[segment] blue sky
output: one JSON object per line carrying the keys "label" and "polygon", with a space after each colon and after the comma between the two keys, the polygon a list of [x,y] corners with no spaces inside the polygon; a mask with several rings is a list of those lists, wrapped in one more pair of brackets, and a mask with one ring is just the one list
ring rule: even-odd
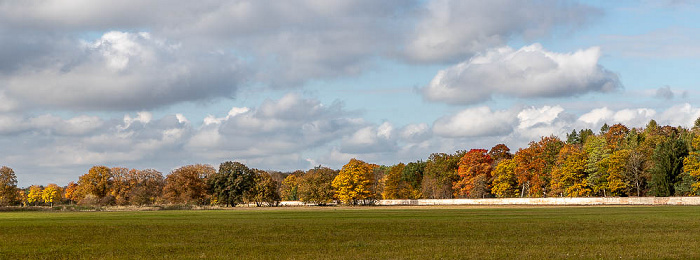
{"label": "blue sky", "polygon": [[0,143],[0,164],[14,168],[21,186],[75,181],[93,165],[154,168],[164,173],[183,165],[197,163],[217,164],[234,159],[256,168],[287,171],[322,165],[339,168],[352,157],[383,165],[425,159],[432,153],[487,147],[503,142],[514,151],[547,134],[561,135],[580,128],[599,129],[603,123],[642,127],[652,118],[663,124],[689,127],[699,115],[700,2],[694,1],[444,1],[218,1],[20,1],[0,4]]}

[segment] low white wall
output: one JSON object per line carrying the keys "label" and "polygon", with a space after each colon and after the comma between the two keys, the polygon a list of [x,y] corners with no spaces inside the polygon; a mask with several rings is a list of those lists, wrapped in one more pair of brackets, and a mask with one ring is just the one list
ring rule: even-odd
{"label": "low white wall", "polygon": [[700,205],[700,197],[584,197],[564,198],[559,197],[555,198],[500,198],[478,199],[429,199],[407,200],[382,200],[378,201],[377,205]]}

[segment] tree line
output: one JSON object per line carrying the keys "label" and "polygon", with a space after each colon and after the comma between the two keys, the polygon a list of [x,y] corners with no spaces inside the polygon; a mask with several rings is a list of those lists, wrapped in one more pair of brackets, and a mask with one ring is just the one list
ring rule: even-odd
{"label": "tree line", "polygon": [[319,205],[338,203],[353,205],[372,204],[380,199],[552,197],[631,196],[700,196],[700,117],[692,128],[660,126],[652,119],[644,128],[629,128],[623,124],[604,125],[597,134],[591,129],[574,130],[563,140],[556,136],[546,136],[513,153],[505,144],[498,144],[488,149],[459,150],[453,153],[433,153],[425,160],[385,166],[352,159],[339,170],[319,166],[308,170],[283,173],[249,168],[242,163],[229,161],[220,164],[218,170],[211,166],[202,164],[183,166],[165,175],[153,169],[138,170],[118,167],[94,166],[76,182],[60,187],[55,184],[18,188],[14,171],[8,167],[0,167],[0,205],[53,205],[57,203],[96,205],[127,205],[182,204],[235,206],[244,203],[274,206],[283,200],[298,201]]}

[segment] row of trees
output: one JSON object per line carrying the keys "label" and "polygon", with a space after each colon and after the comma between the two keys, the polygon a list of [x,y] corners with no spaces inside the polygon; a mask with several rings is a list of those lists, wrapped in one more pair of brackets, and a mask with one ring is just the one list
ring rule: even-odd
{"label": "row of trees", "polygon": [[296,200],[321,205],[337,202],[348,204],[370,204],[380,199],[526,197],[568,196],[572,197],[595,196],[691,196],[700,195],[700,118],[691,130],[681,127],[659,126],[652,119],[645,128],[629,128],[621,124],[610,126],[604,125],[597,134],[589,129],[573,131],[563,140],[555,136],[544,137],[513,153],[502,143],[488,149],[474,149],[452,153],[433,153],[427,160],[383,166],[352,159],[338,171],[320,166],[309,170],[289,173],[269,172],[250,168],[238,162],[223,162],[217,170],[208,165],[190,165],[179,168],[164,177],[162,173],[152,169],[140,170],[116,167],[94,166],[76,182],[71,182],[65,188],[54,184],[18,189],[15,173],[8,167],[0,167],[0,205],[24,204],[29,205],[64,203],[139,205],[168,203],[177,204],[214,204],[232,206],[242,203],[254,203],[258,205],[277,205],[280,200]]}

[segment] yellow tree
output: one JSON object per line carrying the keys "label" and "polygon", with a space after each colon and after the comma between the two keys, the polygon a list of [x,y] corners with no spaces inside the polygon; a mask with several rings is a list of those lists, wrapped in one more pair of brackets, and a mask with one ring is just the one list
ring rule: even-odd
{"label": "yellow tree", "polygon": [[592,190],[590,188],[587,183],[585,170],[587,159],[587,155],[580,145],[576,144],[565,144],[562,148],[558,156],[556,164],[552,171],[551,190],[552,188],[551,194],[554,195],[573,197],[589,196]]}
{"label": "yellow tree", "polygon": [[624,195],[628,188],[628,184],[626,181],[626,167],[630,157],[630,150],[625,149],[621,149],[614,152],[608,157],[604,159],[601,163],[603,167],[607,172],[607,184],[610,195],[615,196],[619,196]]}
{"label": "yellow tree", "polygon": [[384,178],[384,190],[381,196],[385,199],[393,199],[406,198],[402,195],[408,195],[406,194],[402,194],[402,188],[406,188],[402,184],[402,180],[401,180],[405,166],[402,162],[398,164],[393,166],[388,170],[386,175]]}
{"label": "yellow tree", "polygon": [[93,195],[99,199],[101,199],[108,195],[110,191],[112,183],[112,174],[110,168],[103,166],[93,166],[88,173],[83,175],[79,177],[78,185],[80,192],[81,197],[88,195]]}
{"label": "yellow tree", "polygon": [[700,135],[693,137],[692,144],[692,149],[688,156],[684,158],[683,165],[683,170],[684,174],[688,175],[694,179],[690,187],[690,195],[700,195]]}
{"label": "yellow tree", "polygon": [[113,196],[117,205],[125,205],[129,203],[129,197],[131,189],[136,183],[133,183],[135,174],[137,170],[134,169],[130,170],[128,168],[118,167],[111,168],[112,180],[112,184],[110,188],[110,195]]}
{"label": "yellow tree", "polygon": [[518,194],[518,186],[517,179],[515,175],[515,171],[516,165],[514,159],[502,159],[496,166],[492,173],[493,174],[492,189],[492,193],[497,197],[501,198],[516,197]]}
{"label": "yellow tree", "polygon": [[44,203],[49,203],[52,207],[56,202],[60,202],[61,198],[61,189],[58,185],[54,184],[49,184],[48,186],[44,188],[43,192],[41,197]]}
{"label": "yellow tree", "polygon": [[372,171],[378,166],[369,164],[363,161],[352,158],[346,165],[344,165],[338,175],[333,180],[332,185],[336,192],[337,199],[346,204],[357,205],[361,203],[364,204],[368,204],[373,203],[376,198],[373,196],[375,195],[372,189],[373,185],[373,180]]}
{"label": "yellow tree", "polygon": [[42,196],[42,189],[40,186],[36,185],[32,185],[29,190],[29,192],[27,195],[27,202],[30,204],[34,203],[32,204],[36,205],[41,202]]}
{"label": "yellow tree", "polygon": [[281,190],[281,194],[282,200],[290,201],[294,201],[299,200],[298,192],[299,186],[299,176],[303,175],[303,171],[298,171],[289,175],[282,181]]}

